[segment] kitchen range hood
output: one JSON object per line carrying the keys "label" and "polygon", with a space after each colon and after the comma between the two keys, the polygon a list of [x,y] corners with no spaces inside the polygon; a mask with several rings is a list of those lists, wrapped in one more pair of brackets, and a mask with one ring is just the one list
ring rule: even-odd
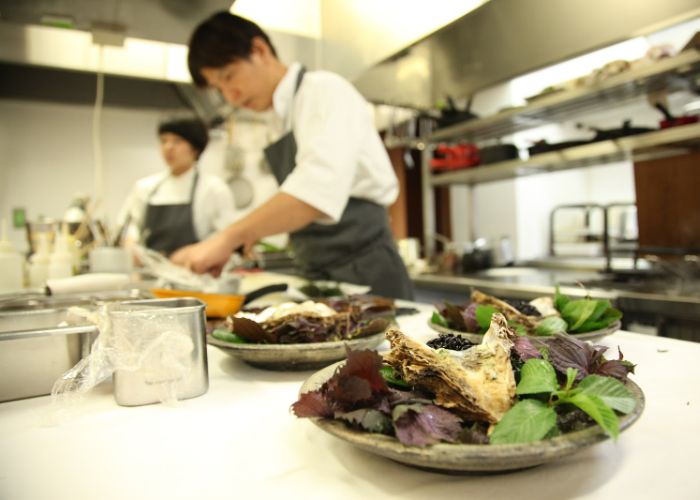
{"label": "kitchen range hood", "polygon": [[554,0],[491,0],[443,28],[407,47],[361,74],[354,82],[365,97],[374,102],[424,109],[430,108],[445,97],[468,98],[478,91],[520,75],[630,38],[647,34],[699,16],[700,9],[696,0]]}
{"label": "kitchen range hood", "polygon": [[194,26],[213,12],[230,8],[231,0],[101,0],[26,0],[22,1],[0,0],[0,68],[5,76],[0,84],[0,97],[88,104],[94,100],[95,74],[101,71],[106,75],[105,102],[109,105],[173,110],[190,109],[206,122],[213,124],[219,122],[230,110],[217,92],[193,88],[186,66],[186,43]]}

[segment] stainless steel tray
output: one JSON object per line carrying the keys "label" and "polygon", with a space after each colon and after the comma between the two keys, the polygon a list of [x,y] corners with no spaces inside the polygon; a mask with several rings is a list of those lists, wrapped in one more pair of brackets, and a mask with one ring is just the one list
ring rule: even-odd
{"label": "stainless steel tray", "polygon": [[68,306],[65,307],[48,307],[24,310],[20,309],[0,311],[0,402],[50,394],[54,382],[66,371],[72,367],[87,353],[98,332],[96,326],[86,323],[67,326],[59,326],[68,320]]}

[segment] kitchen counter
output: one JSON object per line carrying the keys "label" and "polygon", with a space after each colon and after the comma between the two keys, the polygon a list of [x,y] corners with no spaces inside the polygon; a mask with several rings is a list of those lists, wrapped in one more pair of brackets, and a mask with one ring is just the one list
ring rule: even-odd
{"label": "kitchen counter", "polygon": [[[205,395],[170,406],[160,404],[136,407],[120,407],[113,400],[111,383],[100,385],[73,407],[62,413],[51,407],[48,396],[0,404],[0,498],[11,500],[65,499],[74,500],[147,499],[152,500],[256,498],[303,499],[459,498],[486,499],[506,498],[531,499],[672,498],[676,500],[700,498],[700,489],[693,466],[700,440],[696,425],[700,420],[699,392],[692,385],[700,376],[700,344],[621,332],[602,340],[614,356],[618,344],[627,359],[639,364],[634,379],[646,394],[646,407],[641,418],[615,442],[605,441],[557,463],[505,474],[456,476],[422,471],[367,453],[323,432],[308,420],[294,418],[289,411],[302,382],[313,372],[271,372],[250,367],[213,347],[208,347],[210,389]],[[426,325],[432,307],[419,304],[420,314],[399,317],[400,328],[422,341],[434,335]]]}

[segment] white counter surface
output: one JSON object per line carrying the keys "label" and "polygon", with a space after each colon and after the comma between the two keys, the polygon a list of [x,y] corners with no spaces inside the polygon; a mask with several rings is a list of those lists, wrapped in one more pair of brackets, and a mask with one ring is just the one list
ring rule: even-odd
{"label": "white counter surface", "polygon": [[[113,400],[110,383],[97,387],[61,422],[47,425],[47,416],[52,416],[49,397],[0,404],[0,500],[220,499],[373,499],[386,498],[419,499],[465,498],[474,499],[696,499],[700,498],[700,483],[696,475],[700,417],[700,344],[620,332],[600,342],[611,347],[620,346],[626,358],[639,365],[633,378],[646,394],[646,407],[640,419],[615,442],[606,441],[557,463],[505,474],[456,476],[417,470],[362,451],[321,431],[308,420],[298,419],[288,412],[302,382],[312,372],[273,372],[252,368],[209,346],[210,389],[205,395],[170,406],[119,407]],[[422,340],[432,336],[426,324],[430,307],[419,314],[400,318],[401,329]]]}

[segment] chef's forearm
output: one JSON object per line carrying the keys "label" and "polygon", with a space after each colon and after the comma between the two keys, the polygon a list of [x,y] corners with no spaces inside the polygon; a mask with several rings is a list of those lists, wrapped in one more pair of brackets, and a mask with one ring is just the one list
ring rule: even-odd
{"label": "chef's forearm", "polygon": [[267,236],[294,231],[302,228],[317,219],[324,217],[324,213],[293,196],[280,191],[269,200],[242,219],[231,225],[224,230],[228,234],[231,241],[235,244],[234,249],[241,245],[249,246]]}

